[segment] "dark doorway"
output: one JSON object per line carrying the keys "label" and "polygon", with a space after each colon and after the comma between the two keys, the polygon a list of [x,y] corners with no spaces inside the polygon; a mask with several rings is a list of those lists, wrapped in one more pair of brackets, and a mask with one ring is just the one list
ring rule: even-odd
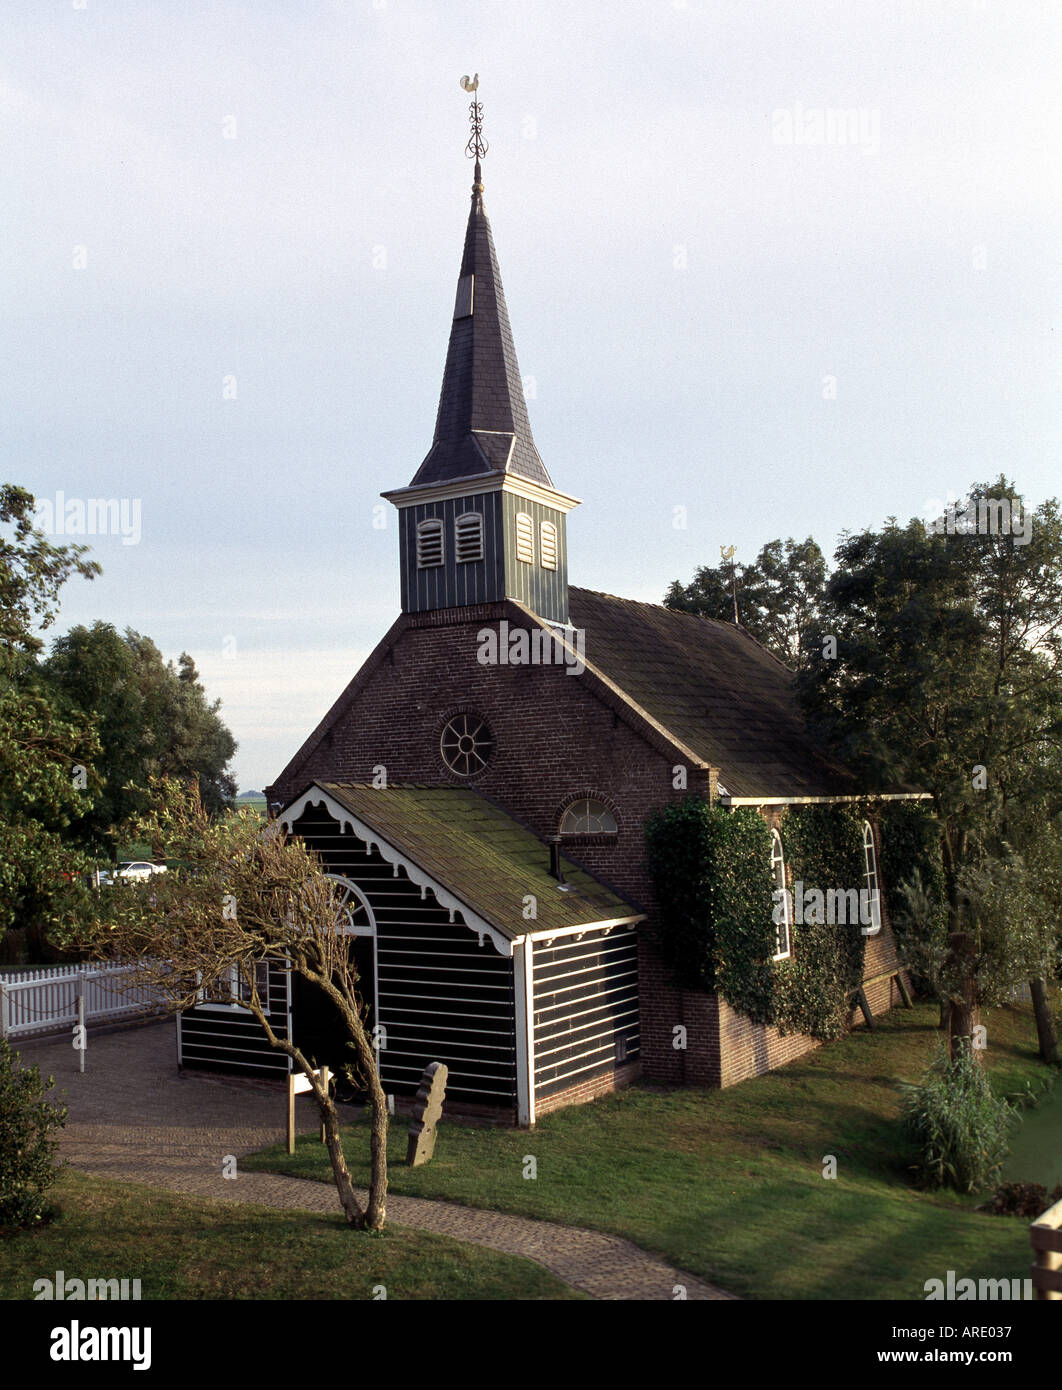
{"label": "dark doorway", "polygon": [[[292,1028],[294,1041],[315,1067],[327,1065],[336,1078],[335,1097],[343,1101],[359,1101],[365,1098],[367,1087],[360,1073],[342,1016],[336,1006],[320,987],[294,973],[292,977]],[[347,937],[358,980],[357,989],[363,1003],[362,1017],[371,1040],[375,1019],[375,939],[367,934]]]}

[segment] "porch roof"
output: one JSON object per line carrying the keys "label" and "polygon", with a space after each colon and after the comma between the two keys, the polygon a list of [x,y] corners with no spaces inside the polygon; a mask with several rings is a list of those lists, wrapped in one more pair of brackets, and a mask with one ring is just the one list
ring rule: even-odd
{"label": "porch roof", "polygon": [[[315,782],[296,801],[313,800],[314,788],[344,809],[459,902],[511,940],[594,924],[634,922],[645,916],[596,879],[563,857],[561,863],[567,891],[549,873],[549,847],[532,832],[469,787],[390,786],[383,790],[367,784]],[[535,917],[524,917],[527,895],[535,896]],[[289,822],[291,808],[285,809],[280,818]]]}

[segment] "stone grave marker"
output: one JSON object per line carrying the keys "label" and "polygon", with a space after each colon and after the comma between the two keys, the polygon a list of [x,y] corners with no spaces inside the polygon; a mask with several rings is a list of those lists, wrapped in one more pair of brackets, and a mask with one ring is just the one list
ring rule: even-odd
{"label": "stone grave marker", "polygon": [[426,1067],[414,1101],[413,1117],[409,1130],[406,1162],[407,1166],[419,1166],[430,1161],[434,1151],[438,1123],[441,1118],[448,1075],[447,1065],[434,1061]]}

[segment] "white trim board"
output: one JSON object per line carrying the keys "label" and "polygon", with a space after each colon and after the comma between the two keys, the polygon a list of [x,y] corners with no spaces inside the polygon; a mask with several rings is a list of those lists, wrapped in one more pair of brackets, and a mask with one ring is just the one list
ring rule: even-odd
{"label": "white trim board", "polygon": [[741,797],[719,794],[716,799],[723,804],[733,806],[750,806],[820,804],[917,800],[932,800],[932,793],[914,793],[882,794],[869,792],[864,794],[835,796],[784,796],[762,795],[751,797]]}

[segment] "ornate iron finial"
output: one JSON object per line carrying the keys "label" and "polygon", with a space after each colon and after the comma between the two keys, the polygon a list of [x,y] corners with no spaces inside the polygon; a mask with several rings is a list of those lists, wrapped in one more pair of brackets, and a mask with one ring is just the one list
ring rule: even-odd
{"label": "ornate iron finial", "polygon": [[466,148],[467,156],[475,159],[475,182],[474,191],[483,192],[480,160],[488,153],[489,147],[482,134],[482,107],[475,95],[478,90],[478,73],[471,78],[465,74],[460,80],[460,85],[467,92],[473,93],[473,99],[469,108],[471,135]]}

